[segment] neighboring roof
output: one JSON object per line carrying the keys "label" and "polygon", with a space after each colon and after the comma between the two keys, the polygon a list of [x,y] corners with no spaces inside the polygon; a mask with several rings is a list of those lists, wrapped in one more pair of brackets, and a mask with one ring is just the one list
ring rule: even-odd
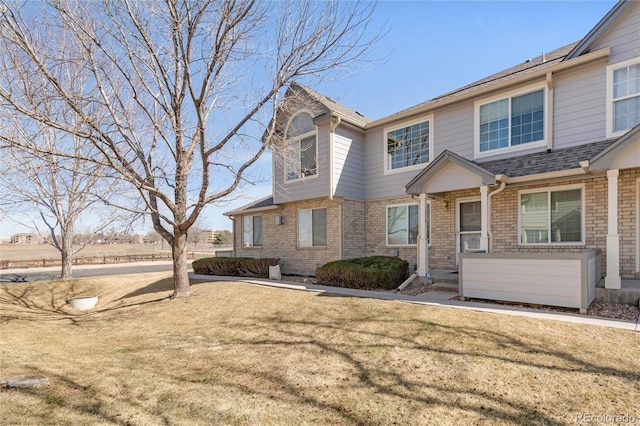
{"label": "neighboring roof", "polygon": [[626,0],[620,0],[594,27],[566,56],[563,60],[569,60],[579,56],[589,51],[590,48],[597,39],[607,30],[609,26],[626,8],[632,4],[632,1]]}
{"label": "neighboring roof", "polygon": [[361,126],[363,126],[372,121],[372,120],[359,112],[351,109],[337,102],[331,98],[317,92],[310,88],[299,83],[294,82],[290,86],[292,90],[298,90],[303,91],[310,97],[324,106],[329,111],[335,113],[352,122]]}
{"label": "neighboring roof", "polygon": [[273,196],[268,196],[243,206],[231,211],[223,213],[226,216],[231,216],[236,214],[245,213],[249,213],[253,211],[258,211],[274,209],[278,207],[273,201]]}
{"label": "neighboring roof", "polygon": [[474,162],[479,166],[489,171],[495,175],[502,174],[511,178],[525,176],[542,174],[580,168],[580,161],[589,160],[597,155],[612,144],[612,141],[601,141],[597,142],[573,147],[554,150],[549,152],[545,151],[497,160],[482,162]]}

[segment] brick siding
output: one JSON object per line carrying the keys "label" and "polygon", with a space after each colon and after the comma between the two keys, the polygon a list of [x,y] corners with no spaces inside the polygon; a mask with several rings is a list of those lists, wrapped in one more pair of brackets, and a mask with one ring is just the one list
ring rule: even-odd
{"label": "brick siding", "polygon": [[[417,262],[417,245],[388,246],[386,242],[386,206],[395,204],[418,203],[416,199],[406,196],[366,202],[362,201],[341,199],[332,200],[320,199],[288,203],[275,210],[263,212],[263,248],[242,247],[241,216],[237,215],[234,225],[236,256],[263,257],[278,257],[283,259],[283,272],[287,274],[313,275],[316,267],[333,260],[376,255],[397,256],[408,261],[412,269]],[[577,252],[592,248],[602,248],[602,270],[606,272],[607,200],[608,185],[606,175],[578,181],[533,185],[506,189],[492,197],[491,228],[493,236],[492,249],[495,253],[516,252]],[[585,244],[554,246],[534,246],[518,245],[518,191],[539,188],[543,189],[577,183],[584,183],[585,225]],[[479,188],[448,193],[431,200],[431,244],[429,250],[429,266],[433,269],[456,269],[456,205],[459,200],[480,197]],[[619,180],[619,209],[620,265],[623,278],[636,278],[637,208],[637,194],[640,169],[621,170]],[[316,248],[297,248],[297,210],[312,208],[327,208],[328,247]],[[275,225],[275,215],[284,215],[284,225]]]}

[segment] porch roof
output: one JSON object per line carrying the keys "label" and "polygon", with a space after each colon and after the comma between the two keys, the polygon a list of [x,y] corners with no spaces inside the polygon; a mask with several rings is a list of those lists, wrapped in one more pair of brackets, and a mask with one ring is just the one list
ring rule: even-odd
{"label": "porch roof", "polygon": [[570,170],[580,170],[582,161],[594,159],[614,145],[621,142],[603,141],[568,148],[532,153],[513,157],[481,162],[468,160],[452,152],[445,150],[405,186],[405,191],[410,194],[429,193],[438,193],[495,184],[497,176],[502,175],[508,178],[524,178],[530,176],[538,178],[545,175]]}
{"label": "porch roof", "polygon": [[635,167],[640,167],[640,124],[637,125],[596,155],[589,160],[589,170],[598,170],[614,168],[619,168],[621,169]]}
{"label": "porch roof", "polygon": [[405,191],[410,194],[429,193],[431,194],[445,192],[491,184],[495,183],[495,174],[485,168],[481,165],[472,161],[466,159],[448,150],[445,150],[431,162],[415,177],[405,186]]}
{"label": "porch roof", "polygon": [[273,196],[268,196],[256,201],[255,201],[233,210],[228,212],[223,213],[226,216],[232,216],[238,214],[242,214],[254,212],[261,211],[269,210],[278,208],[279,206],[273,202]]}
{"label": "porch roof", "polygon": [[491,172],[495,175],[502,174],[512,178],[549,173],[580,168],[580,162],[591,159],[613,144],[613,141],[601,141],[593,143],[549,151],[545,151],[508,158],[476,163]]}

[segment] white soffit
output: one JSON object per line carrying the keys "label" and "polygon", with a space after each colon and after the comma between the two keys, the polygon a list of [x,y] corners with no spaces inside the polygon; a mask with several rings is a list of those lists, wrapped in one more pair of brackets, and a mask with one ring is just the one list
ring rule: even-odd
{"label": "white soffit", "polygon": [[430,194],[474,188],[478,188],[484,184],[481,176],[474,172],[454,162],[449,161],[428,177],[426,181],[419,184],[418,188],[420,192]]}
{"label": "white soffit", "polygon": [[618,153],[611,158],[610,167],[612,169],[625,169],[637,167],[640,167],[640,137],[628,146],[623,149]]}

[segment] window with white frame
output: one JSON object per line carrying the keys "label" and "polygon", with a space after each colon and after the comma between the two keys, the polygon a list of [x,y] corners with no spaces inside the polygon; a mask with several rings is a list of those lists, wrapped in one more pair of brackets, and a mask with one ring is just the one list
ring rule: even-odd
{"label": "window with white frame", "polygon": [[305,112],[295,115],[288,125],[286,132],[286,146],[288,150],[286,154],[286,168],[285,177],[286,181],[291,181],[317,175],[317,146],[316,129],[311,115]]}
{"label": "window with white frame", "polygon": [[431,117],[425,120],[402,127],[385,130],[386,168],[389,171],[415,166],[430,162],[431,138]]}
{"label": "window with white frame", "polygon": [[298,219],[298,247],[325,247],[327,244],[327,211],[324,207],[320,209],[315,209],[299,210],[297,215]]}
{"label": "window with white frame", "polygon": [[625,131],[640,123],[640,61],[637,59],[607,66],[607,134],[609,137],[621,135]]}
{"label": "window with white frame", "polygon": [[262,216],[243,216],[242,223],[242,243],[244,247],[261,247],[263,243],[262,240]]}
{"label": "window with white frame", "polygon": [[584,227],[583,186],[565,187],[552,188],[545,190],[535,190],[521,191],[519,195],[519,244],[579,244],[584,243]]}
{"label": "window with white frame", "polygon": [[[391,205],[387,206],[387,246],[404,245],[416,245],[418,240],[419,230],[419,204],[401,204],[399,205]],[[426,204],[425,224],[428,244],[430,244],[430,202]]]}
{"label": "window with white frame", "polygon": [[476,152],[480,155],[498,150],[515,149],[525,147],[530,147],[531,143],[545,144],[545,90],[542,86],[521,92],[517,92],[487,101],[476,102]]}

